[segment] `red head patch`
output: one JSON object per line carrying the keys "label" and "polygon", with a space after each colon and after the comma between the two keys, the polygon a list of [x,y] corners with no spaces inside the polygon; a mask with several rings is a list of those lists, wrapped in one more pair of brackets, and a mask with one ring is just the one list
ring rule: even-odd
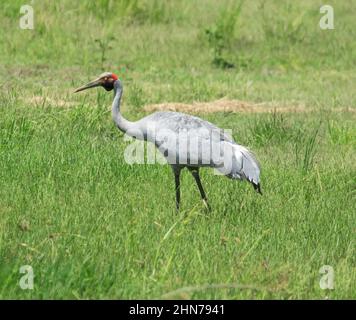
{"label": "red head patch", "polygon": [[112,75],[111,73],[112,77],[115,81],[118,80],[118,76],[116,74],[112,73]]}

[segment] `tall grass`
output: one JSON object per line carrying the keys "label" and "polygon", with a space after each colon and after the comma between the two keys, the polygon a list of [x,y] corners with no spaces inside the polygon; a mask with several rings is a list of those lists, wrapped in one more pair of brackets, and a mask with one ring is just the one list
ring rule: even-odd
{"label": "tall grass", "polygon": [[317,136],[319,131],[320,123],[311,133],[307,132],[298,136],[297,140],[295,144],[296,163],[298,167],[300,167],[303,174],[307,174],[312,168],[316,153],[317,141]]}
{"label": "tall grass", "polygon": [[[34,1],[35,30],[18,29],[19,8],[24,1],[15,0],[2,2],[0,45],[0,297],[49,299],[128,298],[260,299],[335,299],[355,297],[354,242],[355,200],[355,112],[342,112],[348,108],[354,109],[355,51],[354,7],[345,1],[334,2],[336,29],[329,32],[318,30],[319,9],[314,2],[303,0],[297,2],[267,1],[262,12],[257,2],[206,1],[49,1]],[[123,158],[127,144],[112,122],[110,111],[112,95],[99,88],[74,96],[73,89],[98,75],[104,69],[118,73],[124,85],[123,114],[132,121],[147,115],[142,106],[150,103],[209,101],[220,99],[238,99],[253,104],[271,102],[280,108],[302,106],[299,113],[258,113],[248,112],[199,114],[224,129],[231,129],[237,142],[250,148],[260,161],[263,196],[258,196],[250,185],[212,174],[208,169],[201,169],[202,181],[212,208],[210,215],[205,212],[193,179],[186,171],[182,175],[182,211],[177,215],[174,204],[174,183],[170,167],[159,165],[128,165]],[[335,269],[335,289],[328,292],[321,290],[319,268],[329,264]],[[21,265],[32,265],[35,275],[34,290],[22,290],[19,286]]]}
{"label": "tall grass", "polygon": [[254,123],[250,128],[251,135],[257,144],[262,146],[267,144],[287,142],[299,133],[286,122],[285,116],[274,111],[273,113],[265,115],[263,117],[255,119]]}
{"label": "tall grass", "polygon": [[232,43],[235,39],[236,27],[237,22],[242,10],[243,1],[238,1],[240,2],[232,4],[223,10],[214,25],[210,27],[205,29],[205,32],[207,37],[208,43],[213,53],[213,58],[212,63],[216,66],[223,68],[231,68],[235,65],[228,61],[224,57],[224,52],[231,50]]}
{"label": "tall grass", "polygon": [[340,145],[348,144],[352,142],[354,137],[356,136],[356,134],[355,130],[341,123],[341,124],[335,121],[331,120],[329,120],[327,124],[328,133],[331,141],[335,144]]}

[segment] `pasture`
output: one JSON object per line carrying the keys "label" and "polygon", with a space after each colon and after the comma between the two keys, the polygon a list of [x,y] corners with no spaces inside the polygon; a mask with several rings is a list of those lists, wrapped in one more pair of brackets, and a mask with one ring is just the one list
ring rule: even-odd
{"label": "pasture", "polygon": [[[356,46],[356,0],[328,1],[334,8],[335,30],[321,30],[319,26],[321,1],[193,1],[105,0],[97,1],[41,0],[34,3],[34,30],[22,30],[19,26],[21,0],[5,0],[1,5],[0,18],[0,298],[7,299],[159,299],[163,298],[222,299],[356,299],[355,237],[356,205]],[[173,174],[167,165],[128,165],[123,158],[128,143],[111,121],[112,94],[100,88],[80,94],[73,94],[75,88],[99,75],[103,70],[117,73],[124,84],[123,113],[130,120],[140,119],[163,103],[178,109],[183,104],[193,113],[223,128],[231,130],[236,141],[254,151],[262,166],[261,181],[263,196],[258,195],[250,185],[215,175],[211,169],[200,170],[212,211],[208,214],[204,209],[192,177],[186,170],[182,176],[182,211],[175,212]],[[22,290],[19,284],[21,278],[20,267],[29,264],[34,270],[34,290]],[[333,266],[334,274],[334,289],[321,290],[319,269],[325,265]],[[209,110],[193,107],[199,102],[209,106]],[[214,101],[220,101],[223,110],[214,110]]]}

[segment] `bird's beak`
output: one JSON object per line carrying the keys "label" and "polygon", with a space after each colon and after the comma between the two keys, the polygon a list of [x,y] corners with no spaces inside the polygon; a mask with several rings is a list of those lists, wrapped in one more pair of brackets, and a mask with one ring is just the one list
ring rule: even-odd
{"label": "bird's beak", "polygon": [[91,88],[96,87],[101,85],[101,79],[99,78],[97,79],[96,79],[78,88],[74,91],[74,93],[78,92]]}

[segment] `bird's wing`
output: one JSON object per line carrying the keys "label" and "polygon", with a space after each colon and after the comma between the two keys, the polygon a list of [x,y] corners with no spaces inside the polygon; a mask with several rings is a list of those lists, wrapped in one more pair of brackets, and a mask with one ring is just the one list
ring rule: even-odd
{"label": "bird's wing", "polygon": [[147,127],[150,123],[154,124],[155,128],[159,130],[167,130],[172,131],[172,133],[178,134],[181,132],[187,131],[191,134],[201,139],[219,141],[223,141],[234,142],[232,137],[228,133],[209,122],[200,118],[182,113],[176,112],[157,112],[150,115],[140,120],[142,126]]}
{"label": "bird's wing", "polygon": [[215,168],[226,176],[236,179],[246,179],[252,183],[257,185],[259,184],[260,168],[258,162],[252,152],[245,147],[237,144],[232,138],[221,129],[209,122],[194,116],[176,112],[156,112],[143,119],[142,125],[147,126],[150,122],[155,125],[156,130],[168,130],[162,135],[156,135],[151,139],[148,140],[155,143],[160,149],[160,151],[165,150],[172,151],[170,155],[168,151],[168,161],[176,161],[177,157],[186,151],[177,147],[177,141],[184,142],[182,139],[175,139],[181,132],[188,131],[190,143],[197,142],[196,148],[189,148],[187,155],[190,164],[206,164]]}

